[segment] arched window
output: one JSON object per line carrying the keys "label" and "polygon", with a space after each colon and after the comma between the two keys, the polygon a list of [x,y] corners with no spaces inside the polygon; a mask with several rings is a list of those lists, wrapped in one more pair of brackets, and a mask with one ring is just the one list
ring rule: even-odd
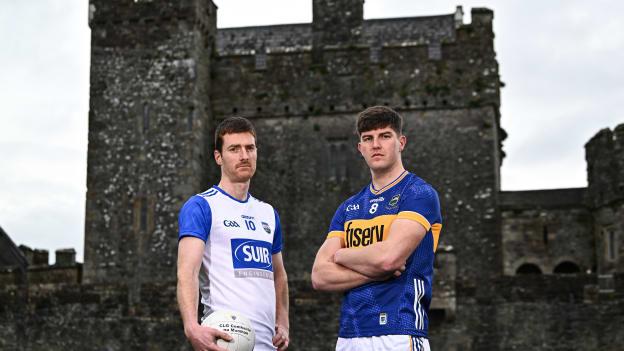
{"label": "arched window", "polygon": [[565,261],[560,263],[554,268],[553,273],[556,274],[571,274],[580,273],[580,269],[578,265],[572,262],[568,261]]}
{"label": "arched window", "polygon": [[537,265],[529,263],[524,263],[516,270],[516,274],[520,275],[521,274],[542,274],[542,273],[541,269]]}

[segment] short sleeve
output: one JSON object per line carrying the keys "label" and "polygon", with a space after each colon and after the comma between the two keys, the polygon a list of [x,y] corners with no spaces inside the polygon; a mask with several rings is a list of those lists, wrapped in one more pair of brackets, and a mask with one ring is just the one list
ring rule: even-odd
{"label": "short sleeve", "polygon": [[400,201],[399,210],[397,218],[411,219],[421,224],[428,232],[434,224],[441,224],[441,217],[439,200],[438,195],[434,188],[427,184],[414,184],[405,191]]}
{"label": "short sleeve", "polygon": [[334,237],[340,238],[344,240],[345,239],[344,224],[345,220],[344,213],[345,213],[344,208],[344,203],[339,206],[334,215],[330,224],[327,236],[327,239]]}
{"label": "short sleeve", "polygon": [[275,218],[275,227],[272,248],[272,254],[276,254],[282,251],[282,246],[283,240],[281,227],[280,218],[276,210],[274,208]]}
{"label": "short sleeve", "polygon": [[186,202],[180,211],[178,220],[179,224],[179,232],[178,241],[184,237],[190,236],[199,238],[206,242],[208,238],[212,222],[210,206],[206,200],[199,196],[193,196]]}

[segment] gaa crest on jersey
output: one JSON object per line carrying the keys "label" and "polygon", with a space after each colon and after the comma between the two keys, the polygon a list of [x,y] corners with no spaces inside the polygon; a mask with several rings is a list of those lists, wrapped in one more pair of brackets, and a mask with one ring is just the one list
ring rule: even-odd
{"label": "gaa crest on jersey", "polygon": [[272,244],[269,242],[250,239],[231,239],[231,249],[234,272],[236,278],[254,278],[273,279],[272,257],[271,250]]}
{"label": "gaa crest on jersey", "polygon": [[262,226],[267,234],[270,234],[271,233],[271,229],[267,222],[261,222]]}
{"label": "gaa crest on jersey", "polygon": [[387,207],[389,208],[393,208],[396,207],[399,202],[400,198],[400,194],[396,194],[398,195],[393,196],[389,202]]}

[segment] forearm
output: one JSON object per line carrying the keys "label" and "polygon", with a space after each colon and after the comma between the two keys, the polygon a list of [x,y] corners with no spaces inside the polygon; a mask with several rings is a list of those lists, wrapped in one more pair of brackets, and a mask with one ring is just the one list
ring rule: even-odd
{"label": "forearm", "polygon": [[327,291],[333,291],[342,292],[375,280],[367,276],[333,262],[326,261],[315,265],[315,266],[312,272],[312,280],[313,286],[316,290]]}
{"label": "forearm", "polygon": [[372,245],[367,246],[363,248],[344,248],[337,251],[334,256],[334,261],[338,264],[348,268],[365,276],[377,279],[385,277],[399,269],[406,263],[400,261],[389,250],[387,243],[383,242],[379,242]]}
{"label": "forearm", "polygon": [[190,277],[178,277],[177,290],[177,298],[181,316],[183,322],[185,333],[187,336],[190,330],[198,325],[198,315],[197,317],[199,295],[198,292],[198,280]]}
{"label": "forearm", "polygon": [[275,282],[276,304],[276,324],[289,329],[289,299],[288,286],[286,272],[284,271],[276,276]]}

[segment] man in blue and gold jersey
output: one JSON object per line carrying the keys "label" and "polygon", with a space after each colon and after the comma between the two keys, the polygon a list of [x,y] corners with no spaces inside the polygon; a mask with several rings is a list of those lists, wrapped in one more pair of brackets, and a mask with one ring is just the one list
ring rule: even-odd
{"label": "man in blue and gold jersey", "polygon": [[331,222],[327,238],[317,253],[312,272],[313,288],[320,290],[345,292],[341,309],[340,327],[336,350],[429,350],[428,335],[428,311],[431,299],[434,255],[442,225],[438,195],[433,187],[420,178],[404,169],[400,155],[406,145],[406,138],[402,133],[402,117],[389,107],[375,106],[361,112],[357,121],[357,129],[359,136],[358,148],[371,171],[372,180],[370,184],[339,206]]}

